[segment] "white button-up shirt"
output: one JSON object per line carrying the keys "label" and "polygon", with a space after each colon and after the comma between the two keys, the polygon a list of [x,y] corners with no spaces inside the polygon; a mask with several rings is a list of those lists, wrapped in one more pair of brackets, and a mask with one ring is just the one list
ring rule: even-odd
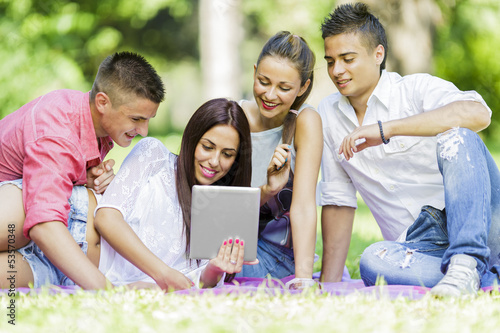
{"label": "white button-up shirt", "polygon": [[[422,206],[429,205],[439,209],[444,209],[444,188],[436,157],[436,137],[422,137],[400,136],[392,137],[389,144],[369,148],[357,153],[348,162],[338,151],[343,138],[352,132],[359,124],[355,112],[348,99],[339,93],[335,93],[323,99],[318,108],[323,124],[324,146],[321,170],[322,178],[318,187],[320,206],[329,205],[357,207],[356,191],[358,191],[376,219],[385,240],[396,240],[415,220],[419,214]],[[376,124],[378,119],[383,122],[406,117],[435,109],[455,101],[464,100],[477,101],[488,107],[481,96],[474,91],[461,92],[452,83],[427,74],[416,74],[403,77],[396,73],[383,71],[378,84],[368,101],[363,125]]]}

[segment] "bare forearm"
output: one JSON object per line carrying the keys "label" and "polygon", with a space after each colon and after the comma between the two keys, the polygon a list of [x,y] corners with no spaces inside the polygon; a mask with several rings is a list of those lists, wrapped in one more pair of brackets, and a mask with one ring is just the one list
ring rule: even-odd
{"label": "bare forearm", "polygon": [[279,189],[276,191],[271,190],[269,185],[267,184],[260,186],[261,192],[260,201],[260,205],[262,206],[274,196],[279,192]]}
{"label": "bare forearm", "polygon": [[324,206],[322,212],[322,232],[323,244],[322,267],[321,280],[325,282],[337,282],[341,281],[344,267],[347,256],[351,238],[354,215],[355,209],[350,207]]}
{"label": "bare forearm", "polygon": [[142,271],[156,280],[160,274],[160,270],[165,264],[148,249],[129,225],[124,220],[120,212],[111,208],[101,208],[96,215],[95,224],[96,228],[101,235],[109,244],[113,248],[122,256]]}
{"label": "bare forearm", "polygon": [[467,128],[477,132],[489,126],[490,122],[489,112],[481,103],[472,101],[462,101],[449,104],[438,109],[426,112],[405,118],[384,122],[383,125],[384,135],[388,138],[395,136],[434,136],[455,127]]}
{"label": "bare forearm", "polygon": [[69,278],[84,289],[102,289],[107,287],[107,282],[104,276],[82,251],[73,238],[65,225],[60,221],[42,223],[35,226],[30,230],[30,237],[36,243],[51,262]]}
{"label": "bare forearm", "polygon": [[310,109],[306,109],[298,116],[295,136],[296,152],[297,150],[295,167],[292,204],[290,212],[291,221],[295,262],[295,274],[297,278],[312,278],[316,242],[317,224],[316,187],[320,166],[323,146],[322,123],[318,113]]}
{"label": "bare forearm", "polygon": [[122,214],[118,210],[111,208],[102,208],[97,211],[95,222],[95,226],[101,235],[117,252],[147,275],[154,279],[158,286],[164,290],[173,290],[186,289],[191,287],[192,283],[188,278],[178,271],[170,267],[166,264],[152,252],[150,251],[124,219]]}
{"label": "bare forearm", "polygon": [[296,211],[293,206],[290,212],[291,225],[292,227],[293,247],[295,264],[295,276],[298,278],[312,278],[313,270],[316,241],[317,227],[317,213],[315,204],[310,204],[308,205],[302,205]]}
{"label": "bare forearm", "polygon": [[217,285],[217,284],[220,280],[223,274],[221,271],[212,267],[211,264],[208,264],[201,274],[200,279],[203,288],[211,288]]}

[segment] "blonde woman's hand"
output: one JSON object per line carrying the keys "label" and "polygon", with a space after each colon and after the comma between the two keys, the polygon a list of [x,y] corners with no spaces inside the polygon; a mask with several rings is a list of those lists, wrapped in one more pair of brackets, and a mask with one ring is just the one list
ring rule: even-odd
{"label": "blonde woman's hand", "polygon": [[262,190],[269,195],[274,195],[286,185],[288,181],[289,177],[291,157],[291,146],[286,144],[281,144],[277,146],[267,170],[267,183]]}

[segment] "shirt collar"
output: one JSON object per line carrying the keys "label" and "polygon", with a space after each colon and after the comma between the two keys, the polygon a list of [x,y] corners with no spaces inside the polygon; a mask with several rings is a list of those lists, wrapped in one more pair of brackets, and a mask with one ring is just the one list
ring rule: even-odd
{"label": "shirt collar", "polygon": [[80,108],[80,136],[81,144],[85,158],[88,164],[88,167],[98,165],[113,146],[112,138],[108,137],[99,138],[101,148],[99,151],[99,147],[92,118],[89,100],[90,92],[83,95]]}
{"label": "shirt collar", "polygon": [[340,95],[340,99],[336,102],[338,105],[338,110],[344,114],[351,122],[357,126],[359,125],[356,113],[349,100],[346,96]]}
{"label": "shirt collar", "polygon": [[389,108],[390,98],[390,94],[391,90],[390,88],[391,82],[389,76],[386,71],[387,70],[383,70],[380,78],[379,81],[372,94],[368,100],[368,105],[371,105],[370,104],[374,98],[377,98],[387,109]]}
{"label": "shirt collar", "polygon": [[[387,109],[389,108],[390,96],[390,91],[392,90],[387,88],[391,83],[389,76],[385,70],[383,70],[380,78],[374,90],[368,100],[367,104],[369,105],[374,102],[375,98],[379,100]],[[339,99],[335,102],[338,104],[338,109],[345,115],[354,123],[357,124],[357,118],[354,109],[346,96],[341,95]]]}

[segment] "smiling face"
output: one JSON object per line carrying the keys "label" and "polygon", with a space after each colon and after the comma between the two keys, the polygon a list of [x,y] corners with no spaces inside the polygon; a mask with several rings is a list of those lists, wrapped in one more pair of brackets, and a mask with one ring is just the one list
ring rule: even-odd
{"label": "smiling face", "polygon": [[199,141],[196,147],[194,155],[195,178],[198,185],[210,185],[224,177],[231,168],[236,158],[240,144],[239,135],[235,128],[229,125],[216,125],[206,132]]}
{"label": "smiling face", "polygon": [[284,118],[289,111],[296,98],[305,92],[309,84],[309,80],[301,88],[301,79],[298,71],[289,60],[271,56],[267,56],[263,58],[255,69],[253,90],[254,96],[260,111],[261,116],[270,119],[275,118],[280,125]]}
{"label": "smiling face", "polygon": [[101,114],[100,125],[100,131],[95,130],[99,137],[109,135],[115,143],[122,147],[126,147],[130,145],[132,140],[136,135],[147,136],[149,120],[155,116],[159,105],[145,98],[128,98],[125,102],[118,106],[114,106],[107,95],[103,93],[99,93],[96,97],[96,106]]}
{"label": "smiling face", "polygon": [[327,61],[328,73],[331,79],[341,94],[348,97],[352,104],[366,103],[368,99],[378,83],[380,76],[380,68],[384,55],[384,49],[382,45],[378,45],[375,49],[369,50],[362,42],[361,38],[358,34],[350,33],[345,33],[324,38],[325,52],[325,60]]}

